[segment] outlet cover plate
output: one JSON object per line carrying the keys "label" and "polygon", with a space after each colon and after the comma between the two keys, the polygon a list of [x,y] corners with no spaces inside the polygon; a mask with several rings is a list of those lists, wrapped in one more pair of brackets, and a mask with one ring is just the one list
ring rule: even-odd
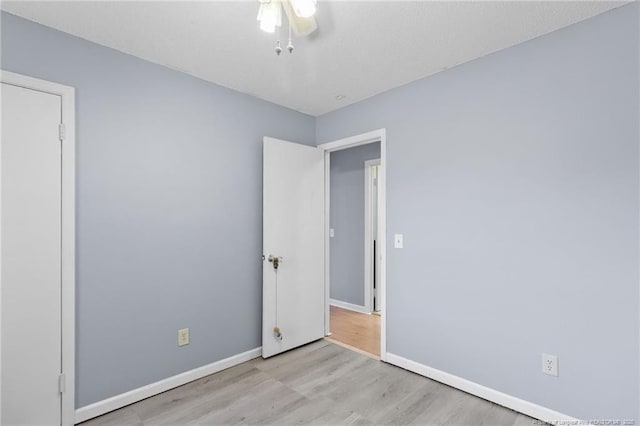
{"label": "outlet cover plate", "polygon": [[543,353],[542,356],[542,369],[543,373],[553,376],[558,376],[558,358],[556,355],[552,355]]}
{"label": "outlet cover plate", "polygon": [[188,345],[190,341],[189,334],[189,328],[178,329],[178,346],[181,346]]}

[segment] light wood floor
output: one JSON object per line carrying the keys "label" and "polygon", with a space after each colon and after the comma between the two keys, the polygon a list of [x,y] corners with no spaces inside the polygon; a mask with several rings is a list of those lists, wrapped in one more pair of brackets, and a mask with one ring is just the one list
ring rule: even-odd
{"label": "light wood floor", "polygon": [[321,340],[266,360],[258,358],[142,401],[84,423],[83,426],[174,425],[200,425],[265,424],[280,425],[305,424],[322,425],[356,424],[365,425],[379,424],[398,425],[465,425],[516,426],[533,425],[533,419],[436,382],[325,341]]}
{"label": "light wood floor", "polygon": [[365,352],[379,358],[380,354],[380,317],[374,314],[370,315],[357,312],[333,306],[330,306],[330,328],[332,335],[326,339],[335,343],[349,346]]}

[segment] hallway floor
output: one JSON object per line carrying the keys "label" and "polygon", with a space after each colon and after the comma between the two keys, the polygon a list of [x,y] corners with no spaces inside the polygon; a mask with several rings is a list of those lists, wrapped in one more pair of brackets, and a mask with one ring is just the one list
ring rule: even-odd
{"label": "hallway floor", "polygon": [[380,354],[380,316],[375,314],[365,314],[341,308],[334,306],[330,306],[330,326],[331,336],[326,339],[334,343],[356,349],[374,357],[379,358]]}

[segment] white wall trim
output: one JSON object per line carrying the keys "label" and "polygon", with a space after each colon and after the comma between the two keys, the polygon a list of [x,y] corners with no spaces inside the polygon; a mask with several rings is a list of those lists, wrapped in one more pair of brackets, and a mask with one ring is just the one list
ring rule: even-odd
{"label": "white wall trim", "polygon": [[0,81],[7,84],[52,94],[60,96],[62,113],[61,122],[65,127],[65,137],[62,142],[61,197],[61,305],[62,312],[61,325],[62,372],[65,376],[65,391],[62,395],[61,420],[62,425],[72,425],[74,420],[75,394],[75,152],[76,148],[75,133],[75,88],[11,72],[0,70]]}
{"label": "white wall trim", "polygon": [[322,144],[318,145],[318,148],[329,152],[348,148],[380,141],[384,136],[386,132],[386,129],[382,128],[365,133]]}
{"label": "white wall trim", "polygon": [[330,305],[349,310],[357,312],[366,314],[370,314],[371,312],[367,310],[365,306],[358,305],[347,302],[341,301],[334,299],[329,299],[329,303]]}
{"label": "white wall trim", "polygon": [[[369,313],[373,312],[374,308],[373,280],[375,275],[374,266],[373,239],[373,217],[372,176],[372,167],[380,165],[380,159],[373,159],[364,162],[364,250],[364,294],[365,310]],[[377,215],[380,216],[380,203],[375,206],[378,210]]]}
{"label": "white wall trim", "polygon": [[262,348],[258,347],[250,350],[173,376],[159,381],[115,396],[80,408],[75,413],[75,422],[76,424],[112,411],[193,381],[261,356]]}
{"label": "white wall trim", "polygon": [[[518,398],[484,386],[468,380],[419,363],[388,352],[386,362],[416,373],[479,397],[551,424],[558,424],[559,421],[566,422],[578,422],[578,419],[572,417],[542,406]],[[567,424],[578,424],[576,423],[564,423]]]}
{"label": "white wall trim", "polygon": [[[386,175],[387,171],[386,144],[386,128],[376,130],[327,143],[317,146],[325,151],[325,289],[327,302],[329,302],[330,286],[330,240],[329,236],[330,220],[330,153],[335,151],[376,142],[380,142],[380,166],[378,179],[379,191],[379,200],[378,235],[380,242],[380,273],[379,298],[381,306],[380,313],[380,357],[381,361],[386,361],[386,282],[387,254],[386,199]],[[327,303],[325,313],[325,335],[330,335],[329,312],[329,303]]]}
{"label": "white wall trim", "polygon": [[324,151],[325,165],[325,254],[325,336],[329,336],[332,334],[330,328],[330,306],[331,302],[330,295],[331,270],[330,247],[331,243],[330,234],[331,223],[330,218],[330,204],[330,160],[331,156],[329,151]]}

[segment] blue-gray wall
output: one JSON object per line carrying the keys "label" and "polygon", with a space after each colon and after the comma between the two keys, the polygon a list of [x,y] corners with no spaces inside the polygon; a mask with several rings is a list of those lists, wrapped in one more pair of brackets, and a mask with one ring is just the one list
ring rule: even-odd
{"label": "blue-gray wall", "polygon": [[[639,52],[639,3],[635,3],[319,117],[315,123],[318,144],[383,127],[387,128],[388,176],[388,251],[387,345],[390,352],[578,418],[640,418],[639,369]],[[541,352],[559,355],[559,378],[541,373]],[[391,234],[404,233],[404,249],[393,249]]]}
{"label": "blue-gray wall", "polygon": [[[88,404],[261,345],[261,225],[262,137],[266,135],[309,144],[314,143],[314,118],[200,80],[2,12],[2,69],[76,87],[77,115],[77,407]],[[177,329],[190,327],[191,345],[177,347]]]}
{"label": "blue-gray wall", "polygon": [[380,143],[374,143],[365,145],[334,152],[330,154],[330,227],[335,230],[335,236],[330,239],[331,245],[330,275],[331,281],[330,298],[364,307],[364,186],[364,161],[380,158]]}

